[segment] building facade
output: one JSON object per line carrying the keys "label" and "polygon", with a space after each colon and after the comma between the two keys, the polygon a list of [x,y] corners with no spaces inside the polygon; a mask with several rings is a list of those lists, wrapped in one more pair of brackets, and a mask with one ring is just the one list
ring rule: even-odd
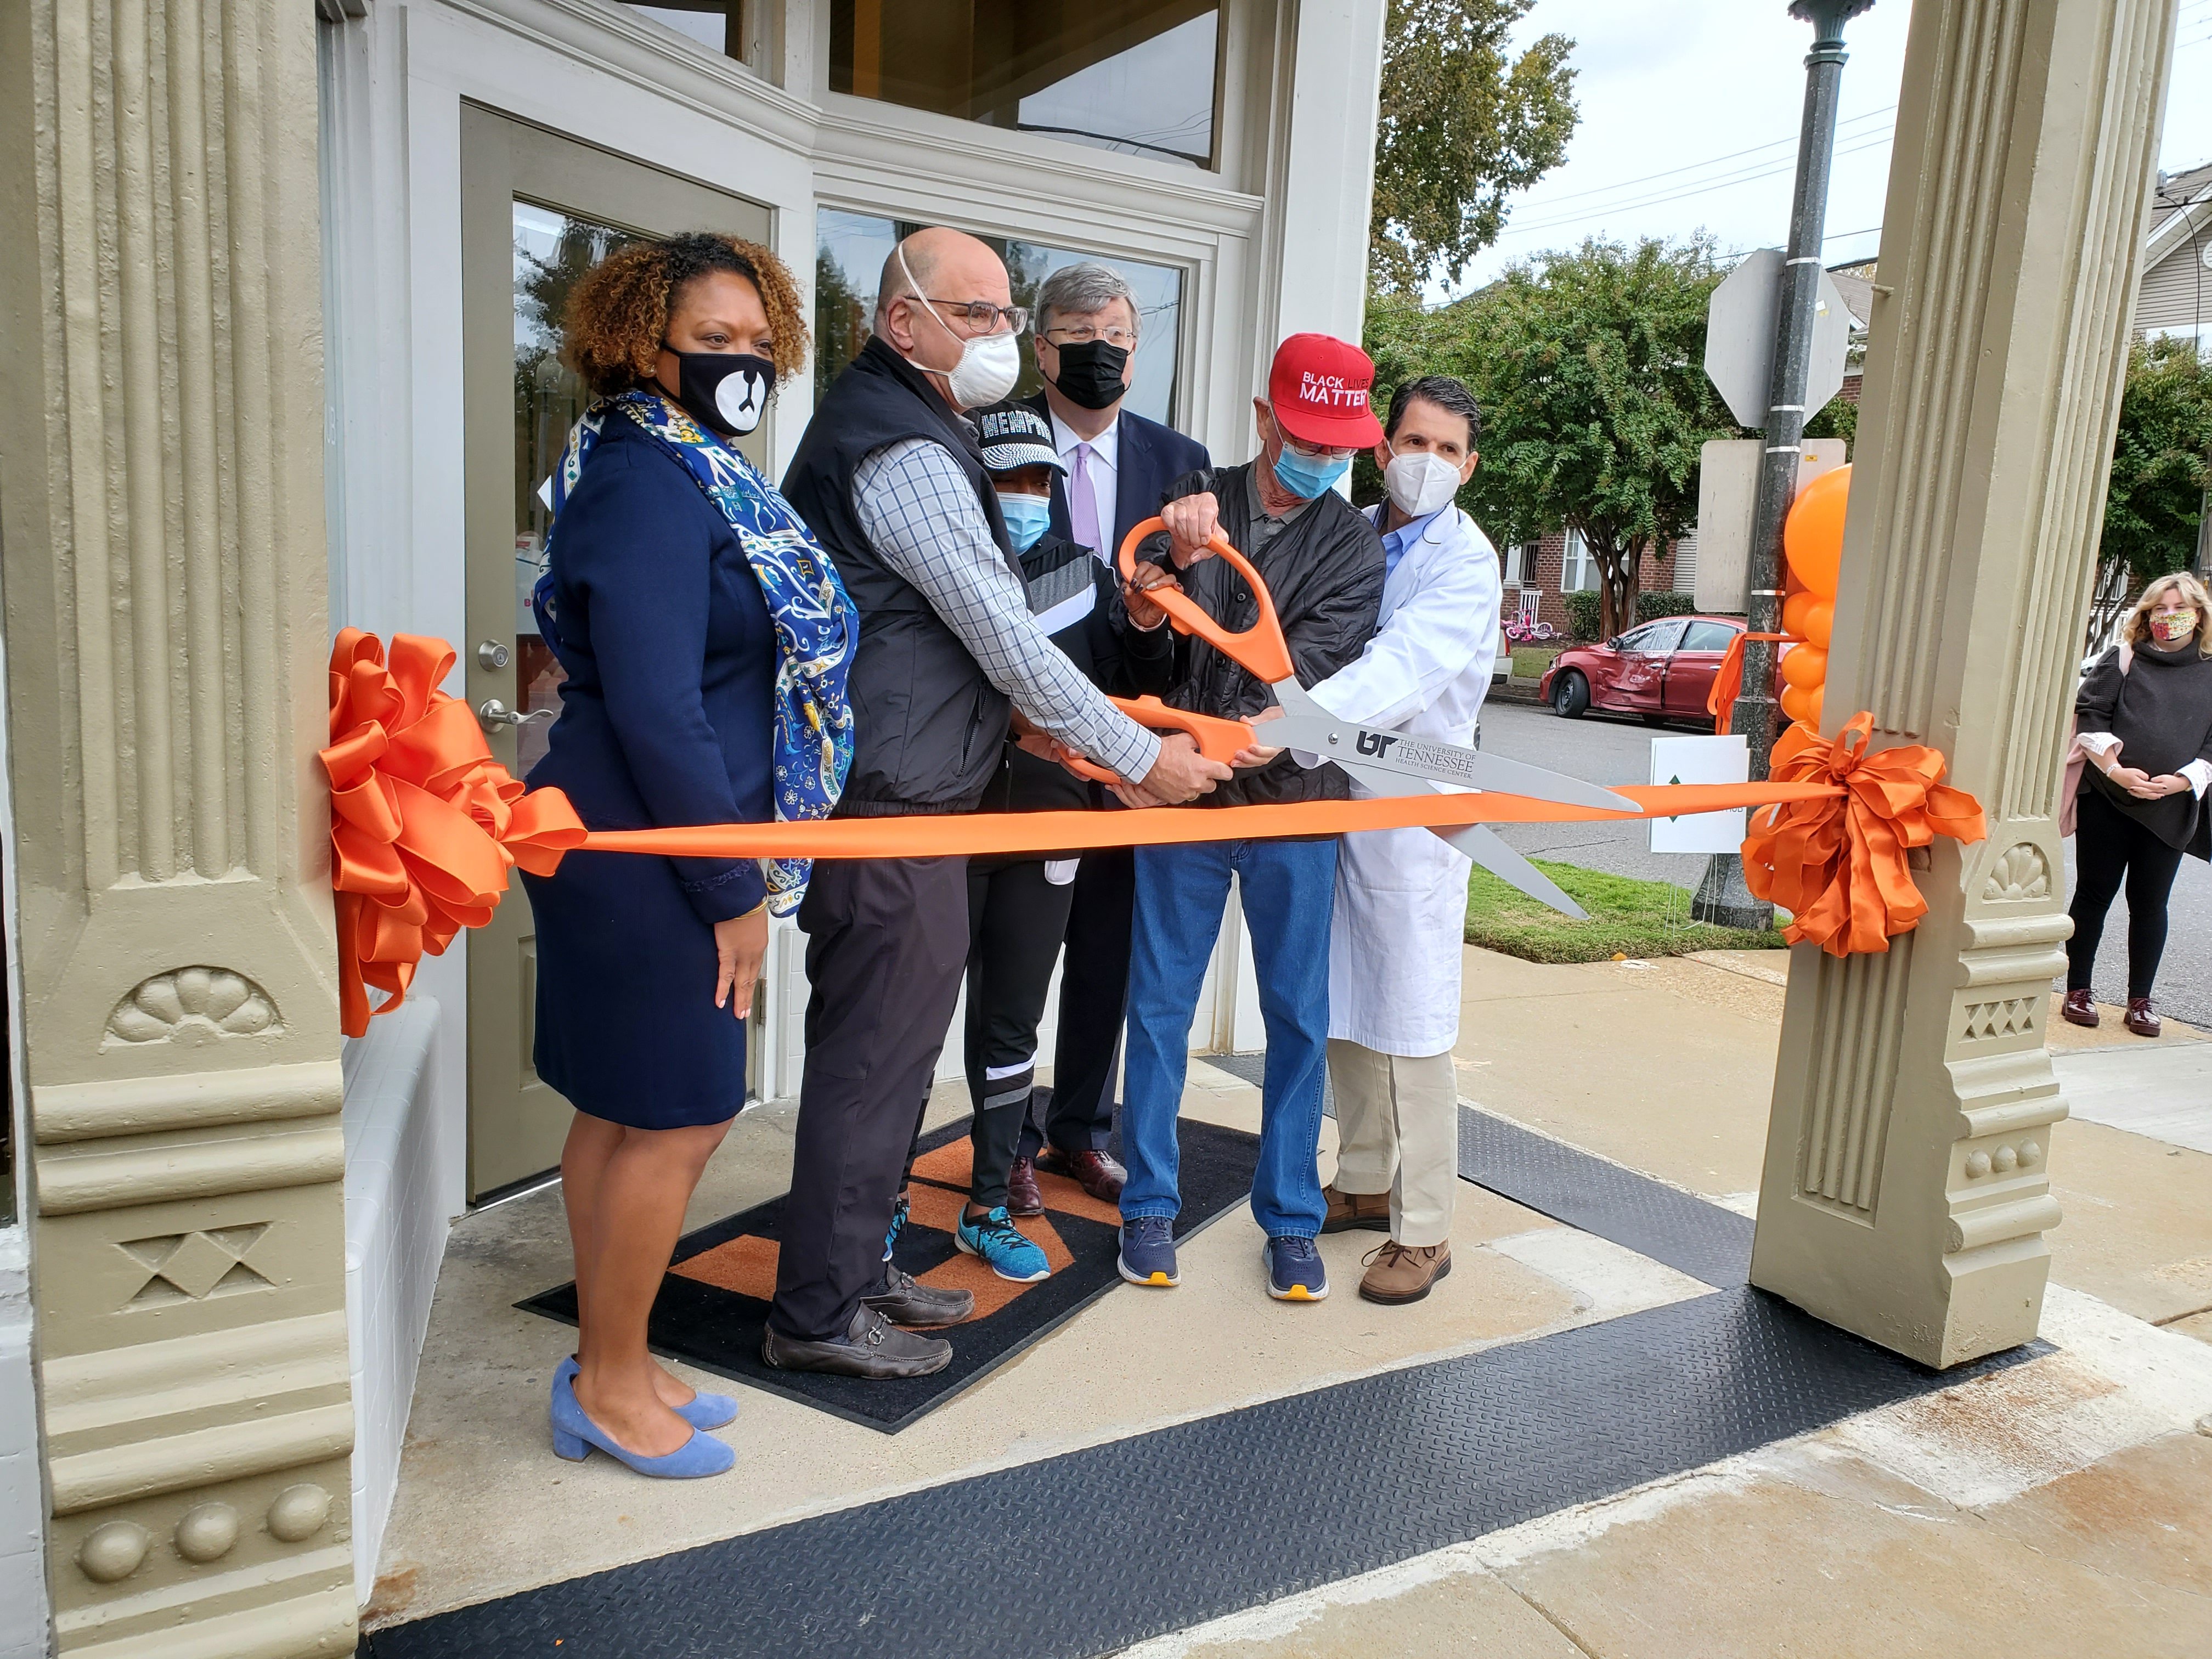
{"label": "building facade", "polygon": [[[0,143],[10,224],[31,228],[0,259],[10,414],[0,426],[9,738],[10,1155],[0,1239],[0,1654],[347,1653],[392,1496],[417,1353],[450,1218],[544,1178],[556,1162],[567,1109],[529,1071],[532,949],[526,905],[426,964],[407,1003],[351,1043],[337,1036],[323,780],[324,659],[337,627],[437,635],[461,652],[447,688],[479,708],[499,757],[519,774],[535,756],[558,678],[522,605],[544,543],[543,484],[580,399],[553,349],[567,284],[626,237],[705,227],[769,245],[812,291],[817,352],[752,441],[772,475],[793,453],[819,388],[861,343],[880,260],[906,227],[949,223],[994,240],[1022,291],[1079,258],[1120,265],[1144,301],[1134,405],[1242,459],[1272,344],[1288,331],[1359,331],[1382,9],[1359,0],[1109,0],[992,8],[973,0],[702,0],[657,8],[589,0],[9,0],[0,9]],[[795,1092],[805,989],[796,932],[781,926],[754,1021],[755,1091]],[[1249,1018],[1231,934],[1201,1043]]]}

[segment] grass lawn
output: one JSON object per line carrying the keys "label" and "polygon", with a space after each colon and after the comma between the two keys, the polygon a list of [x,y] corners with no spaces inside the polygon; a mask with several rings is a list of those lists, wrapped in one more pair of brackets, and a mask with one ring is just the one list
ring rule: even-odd
{"label": "grass lawn", "polygon": [[1513,647],[1511,653],[1511,674],[1515,678],[1539,679],[1555,658],[1566,648],[1565,642],[1554,645],[1531,645]]}
{"label": "grass lawn", "polygon": [[1759,933],[1717,927],[1689,920],[1689,890],[1666,882],[1636,879],[1547,860],[1532,861],[1589,913],[1589,920],[1578,922],[1525,896],[1479,866],[1472,871],[1465,936],[1470,944],[1534,962],[1570,963],[1679,955],[1703,950],[1785,947],[1779,930]]}

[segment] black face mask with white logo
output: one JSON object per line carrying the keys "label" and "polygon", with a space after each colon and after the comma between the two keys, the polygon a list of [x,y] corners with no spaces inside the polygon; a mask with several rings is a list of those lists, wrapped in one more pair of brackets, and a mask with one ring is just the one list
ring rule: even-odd
{"label": "black face mask with white logo", "polygon": [[1124,376],[1129,352],[1100,339],[1057,347],[1060,374],[1054,383],[1056,389],[1079,407],[1092,410],[1107,410],[1125,395]]}
{"label": "black face mask with white logo", "polygon": [[775,368],[769,361],[750,354],[683,352],[664,343],[664,348],[678,359],[680,368],[678,401],[699,423],[724,436],[744,435],[755,430],[763,417],[775,380]]}

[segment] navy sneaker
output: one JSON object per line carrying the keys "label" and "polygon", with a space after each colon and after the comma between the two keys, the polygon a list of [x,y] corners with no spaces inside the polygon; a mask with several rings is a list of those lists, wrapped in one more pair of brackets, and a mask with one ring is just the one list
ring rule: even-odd
{"label": "navy sneaker", "polygon": [[1314,1302],[1326,1298],[1328,1290],[1325,1269],[1312,1237],[1269,1237],[1263,1249],[1263,1260],[1268,1273],[1267,1294],[1278,1300]]}
{"label": "navy sneaker", "polygon": [[1141,1217],[1126,1219],[1120,1231],[1120,1249],[1117,1266],[1121,1279],[1133,1285],[1171,1288],[1180,1284],[1174,1241],[1172,1218],[1164,1217]]}
{"label": "navy sneaker", "polygon": [[1006,1206],[1000,1205],[980,1218],[969,1218],[963,1216],[957,1230],[955,1242],[959,1251],[981,1258],[1000,1278],[1019,1283],[1030,1283],[1048,1279],[1051,1271],[1044,1251],[1013,1226]]}

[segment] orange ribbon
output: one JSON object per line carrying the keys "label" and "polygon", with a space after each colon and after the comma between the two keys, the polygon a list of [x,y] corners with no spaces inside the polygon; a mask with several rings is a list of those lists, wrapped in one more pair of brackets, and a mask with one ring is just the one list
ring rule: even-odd
{"label": "orange ribbon", "polygon": [[441,641],[395,634],[389,664],[376,637],[347,628],[334,641],[330,665],[331,744],[319,752],[331,784],[332,884],[337,893],[341,1027],[348,1036],[362,1036],[371,1016],[369,986],[390,994],[382,1008],[398,1006],[423,953],[441,954],[460,928],[488,923],[514,865],[550,876],[564,851],[584,842],[586,829],[560,791],[529,793],[494,760],[469,706],[435,689],[453,665],[456,653]]}
{"label": "orange ribbon", "polygon": [[1887,951],[1888,938],[1911,930],[1929,908],[1912,879],[1905,855],[1940,835],[1970,843],[1986,835],[1983,810],[1973,795],[1941,784],[1946,764],[1935,750],[1917,745],[1871,751],[1872,716],[1861,712],[1830,742],[1802,725],[1791,725],[1776,742],[1770,765],[1775,782],[1830,782],[1838,790],[1769,807],[1753,816],[1742,851],[1747,884],[1753,896],[1779,904],[1795,915],[1784,935],[1792,944],[1810,940],[1834,956]]}
{"label": "orange ribbon", "polygon": [[[1615,812],[1490,792],[1225,808],[893,817],[588,832],[562,792],[549,787],[528,793],[493,758],[470,707],[437,690],[456,658],[442,641],[395,634],[388,662],[376,638],[349,628],[338,634],[331,656],[331,744],[320,752],[332,787],[332,884],[337,894],[343,1030],[361,1036],[374,1012],[399,1006],[422,954],[441,954],[460,929],[489,922],[514,867],[550,876],[568,849],[718,858],[908,858],[1033,853],[1487,823],[1624,820],[1759,806],[1743,857],[1751,891],[1796,913],[1787,937],[1815,941],[1834,954],[1880,951],[1926,913],[1904,857],[1939,834],[1972,842],[1984,834],[1981,808],[1970,794],[1941,786],[1942,757],[1922,746],[1868,753],[1872,716],[1860,714],[1831,745],[1796,725],[1777,744],[1769,781],[1735,785],[1622,787],[1639,812]],[[374,1010],[366,994],[372,986],[389,996]]]}
{"label": "orange ribbon", "polygon": [[1746,643],[1755,641],[1787,644],[1808,643],[1802,637],[1784,633],[1744,633],[1735,635],[1724,652],[1708,697],[1708,711],[1716,720],[1716,735],[1729,735],[1733,706],[1741,693],[1742,662]]}

